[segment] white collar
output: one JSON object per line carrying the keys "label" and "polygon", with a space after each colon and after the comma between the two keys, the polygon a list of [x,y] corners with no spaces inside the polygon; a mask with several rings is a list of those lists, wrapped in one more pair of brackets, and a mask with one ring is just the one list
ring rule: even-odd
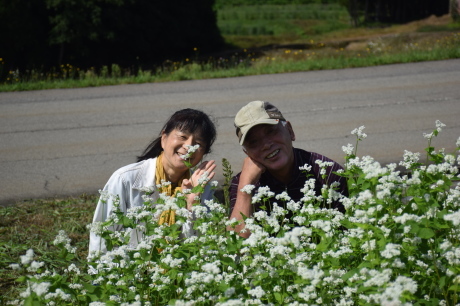
{"label": "white collar", "polygon": [[154,189],[156,189],[155,178],[156,168],[156,164],[157,158],[150,158],[139,163],[141,167],[137,174],[137,175],[132,186],[133,189],[137,189],[140,190],[149,187],[154,187]]}

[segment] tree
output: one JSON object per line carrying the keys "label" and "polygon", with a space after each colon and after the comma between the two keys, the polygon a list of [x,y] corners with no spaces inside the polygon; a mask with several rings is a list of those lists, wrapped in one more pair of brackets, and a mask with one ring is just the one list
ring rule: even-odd
{"label": "tree", "polygon": [[11,68],[49,67],[68,63],[83,68],[92,66],[97,67],[114,63],[124,66],[143,66],[159,63],[169,58],[177,58],[189,56],[197,49],[201,52],[210,52],[218,50],[224,43],[217,26],[216,16],[213,10],[214,0],[71,0],[0,0],[0,33],[3,41],[0,50],[0,55]]}
{"label": "tree", "polygon": [[49,50],[47,39],[47,35],[50,29],[50,26],[47,20],[47,11],[43,0],[0,0],[0,58],[2,58],[6,66],[3,70],[23,69],[27,67],[31,68],[36,67],[47,62]]}
{"label": "tree", "polygon": [[340,0],[340,3],[346,7],[349,13],[353,25],[367,24],[372,23],[403,23],[421,19],[433,15],[439,16],[448,13],[449,9],[449,0],[372,0]]}

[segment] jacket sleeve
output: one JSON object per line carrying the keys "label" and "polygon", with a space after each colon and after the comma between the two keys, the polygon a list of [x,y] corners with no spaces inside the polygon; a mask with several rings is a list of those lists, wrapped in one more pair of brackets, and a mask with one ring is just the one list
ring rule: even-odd
{"label": "jacket sleeve", "polygon": [[[102,191],[94,214],[92,228],[98,228],[100,223],[106,221],[113,211],[115,202],[119,201],[119,209],[126,213],[128,202],[127,198],[129,194],[126,184],[118,173],[115,172],[104,187]],[[103,253],[107,252],[104,239],[92,230],[90,232],[89,252],[100,251]],[[113,231],[118,231],[122,229],[122,225],[115,225],[109,229]]]}

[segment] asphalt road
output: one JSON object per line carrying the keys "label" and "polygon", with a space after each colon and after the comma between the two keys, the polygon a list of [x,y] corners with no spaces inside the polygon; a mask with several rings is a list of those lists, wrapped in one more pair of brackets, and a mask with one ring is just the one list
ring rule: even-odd
{"label": "asphalt road", "polygon": [[[342,146],[356,141],[349,131],[364,124],[368,138],[359,144],[358,155],[370,155],[383,165],[401,160],[405,149],[415,152],[422,152],[428,144],[422,133],[433,131],[437,119],[447,125],[433,143],[436,148],[444,148],[452,153],[455,149],[455,143],[460,134],[460,59],[453,60],[338,70],[306,72],[219,79],[78,89],[49,90],[0,94],[0,204],[7,205],[23,199],[74,195],[97,192],[116,169],[134,161],[150,141],[157,136],[165,120],[176,110],[187,107],[200,109],[211,115],[218,123],[218,138],[208,158],[220,162],[223,157],[229,160],[235,172],[240,168],[243,154],[237,142],[233,125],[233,117],[241,106],[252,100],[265,100],[274,103],[292,123],[297,137],[295,146],[327,155],[343,164]],[[222,181],[222,173],[219,167],[217,179]]]}

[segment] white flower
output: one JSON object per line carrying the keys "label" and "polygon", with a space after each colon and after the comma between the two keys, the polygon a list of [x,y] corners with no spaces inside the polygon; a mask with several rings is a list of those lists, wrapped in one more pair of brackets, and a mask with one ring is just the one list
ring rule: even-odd
{"label": "white flower", "polygon": [[455,226],[459,226],[460,224],[460,211],[457,211],[451,214],[444,215],[444,220],[451,221],[452,221],[453,225]]}
{"label": "white flower", "polygon": [[14,264],[10,264],[9,267],[14,270],[19,270],[21,266],[19,264],[15,263]]}
{"label": "white flower", "polygon": [[427,139],[429,139],[433,138],[434,134],[432,133],[423,133],[423,137]]}
{"label": "white flower", "polygon": [[355,128],[351,133],[352,135],[356,135],[358,139],[360,139],[361,140],[366,138],[367,136],[367,134],[363,133],[363,131],[365,127],[366,126],[360,126],[359,128]]}
{"label": "white flower", "polygon": [[266,198],[270,198],[274,196],[275,195],[274,192],[271,192],[269,187],[267,186],[263,187],[259,187],[257,192],[252,198],[252,204],[260,202],[262,199]]}
{"label": "white flower", "polygon": [[25,255],[20,256],[21,260],[21,263],[24,265],[26,265],[32,262],[34,255],[34,253],[32,249],[28,249],[30,250],[27,250]]}
{"label": "white flower", "polygon": [[399,164],[407,169],[409,169],[414,163],[418,162],[420,155],[420,153],[413,153],[409,151],[405,150],[404,153],[403,157],[404,161],[401,161]]}
{"label": "white flower", "polygon": [[254,297],[259,299],[263,297],[265,295],[265,291],[259,286],[256,287],[256,288],[249,290],[248,289],[248,294]]}
{"label": "white flower", "polygon": [[26,269],[30,272],[35,272],[40,268],[43,266],[44,266],[45,263],[43,262],[32,261],[31,265]]}
{"label": "white flower", "polygon": [[186,160],[191,157],[194,152],[199,149],[200,145],[198,144],[194,145],[186,145],[187,149],[187,153],[183,155],[180,155],[180,158],[184,160]]}
{"label": "white flower", "polygon": [[72,247],[70,243],[71,243],[71,240],[67,235],[64,230],[60,230],[58,234],[53,242],[54,246],[55,245],[63,244],[66,250],[70,253],[75,253],[76,251],[76,247]]}
{"label": "white flower", "polygon": [[311,281],[311,285],[315,286],[322,281],[321,280],[325,274],[323,270],[316,265],[312,268],[314,269],[309,269],[306,267],[302,266],[298,268],[297,274],[303,278],[304,279],[312,280]]}
{"label": "white flower", "polygon": [[385,250],[380,252],[380,254],[384,257],[389,259],[396,256],[400,255],[400,251],[401,245],[390,243],[389,243],[385,246]]}
{"label": "white flower", "polygon": [[347,146],[342,146],[342,150],[345,154],[350,155],[354,154],[353,153],[354,148],[352,144],[347,144]]}
{"label": "white flower", "polygon": [[208,176],[209,174],[208,170],[207,172],[206,170],[200,177],[198,180],[198,185],[202,185],[206,184],[209,180]]}
{"label": "white flower", "polygon": [[439,132],[441,132],[443,127],[447,126],[438,120],[436,120],[436,130]]}
{"label": "white flower", "polygon": [[305,166],[301,166],[300,165],[299,170],[304,171],[310,172],[312,167],[311,165],[307,164],[303,165]]}
{"label": "white flower", "polygon": [[202,266],[201,269],[205,272],[213,274],[219,274],[221,272],[219,267],[218,266],[216,262],[214,263],[207,263]]}
{"label": "white flower", "polygon": [[255,187],[254,185],[248,184],[249,185],[245,185],[242,189],[239,190],[242,192],[244,192],[248,194],[251,194],[253,190]]}
{"label": "white flower", "polygon": [[49,282],[43,282],[41,283],[33,283],[32,286],[32,291],[33,291],[39,296],[40,296],[48,292],[48,290],[51,285]]}
{"label": "white flower", "polygon": [[146,187],[141,187],[139,190],[148,194],[152,194],[154,192],[155,188],[154,186],[144,186]]}
{"label": "white flower", "polygon": [[291,199],[289,195],[284,191],[282,193],[275,196],[276,199],[279,200],[290,201]]}

